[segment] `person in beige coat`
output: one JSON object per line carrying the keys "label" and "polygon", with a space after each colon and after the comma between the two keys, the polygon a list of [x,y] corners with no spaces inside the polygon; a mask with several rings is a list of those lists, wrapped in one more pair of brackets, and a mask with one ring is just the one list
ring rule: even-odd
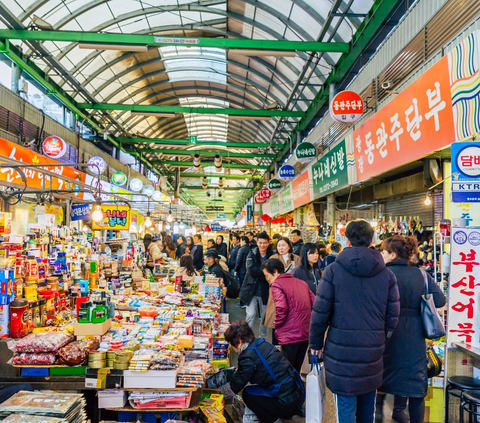
{"label": "person in beige coat", "polygon": [[[299,256],[292,253],[293,247],[290,240],[285,237],[281,237],[277,243],[277,249],[278,253],[271,256],[272,259],[279,259],[283,264],[285,269],[285,273],[288,273],[300,264],[301,260]],[[268,328],[275,329],[275,325],[274,325],[276,314],[271,288],[271,285],[265,314],[264,325]],[[274,332],[273,330],[272,341],[273,344],[277,344]]]}
{"label": "person in beige coat", "polygon": [[180,259],[180,266],[173,277],[182,276],[182,281],[185,281],[189,283],[193,282],[194,277],[200,275],[195,269],[193,263],[193,257],[187,254],[184,254]]}

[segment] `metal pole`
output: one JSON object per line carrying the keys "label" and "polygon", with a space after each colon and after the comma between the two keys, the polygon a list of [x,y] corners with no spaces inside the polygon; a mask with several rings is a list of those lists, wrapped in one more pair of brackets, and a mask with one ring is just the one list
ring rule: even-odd
{"label": "metal pole", "polygon": [[15,93],[19,94],[19,83],[21,76],[22,70],[19,66],[12,62],[11,86],[11,90]]}
{"label": "metal pole", "polygon": [[336,203],[335,194],[331,194],[327,196],[327,222],[331,229],[331,233],[334,238],[335,236],[335,209]]}

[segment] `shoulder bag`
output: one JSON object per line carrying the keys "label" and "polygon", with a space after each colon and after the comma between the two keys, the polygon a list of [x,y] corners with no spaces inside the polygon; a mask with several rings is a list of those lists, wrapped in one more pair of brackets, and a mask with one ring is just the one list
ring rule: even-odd
{"label": "shoulder bag", "polygon": [[421,303],[421,316],[426,338],[428,339],[435,340],[441,338],[446,335],[445,329],[443,323],[439,314],[435,306],[433,295],[429,294],[428,283],[428,277],[426,272],[422,269],[420,269],[423,275],[424,280],[425,284],[425,295],[422,296]]}

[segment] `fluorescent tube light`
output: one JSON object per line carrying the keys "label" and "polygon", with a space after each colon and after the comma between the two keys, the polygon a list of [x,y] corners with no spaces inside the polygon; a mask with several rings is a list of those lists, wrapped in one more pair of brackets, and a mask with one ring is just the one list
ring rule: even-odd
{"label": "fluorescent tube light", "polygon": [[234,55],[251,56],[264,56],[285,57],[296,57],[296,51],[269,50],[245,49],[228,49],[229,53]]}
{"label": "fluorescent tube light", "polygon": [[142,112],[132,111],[130,112],[132,116],[144,116],[163,117],[174,117],[178,114],[177,113],[171,112]]}
{"label": "fluorescent tube light", "polygon": [[270,116],[249,116],[233,115],[229,115],[229,119],[232,120],[244,120],[263,121],[270,120],[273,118]]}
{"label": "fluorescent tube light", "polygon": [[108,50],[124,51],[141,52],[148,52],[148,45],[133,45],[126,44],[128,45],[116,44],[108,44],[86,43],[79,43],[78,45],[80,49],[85,49]]}

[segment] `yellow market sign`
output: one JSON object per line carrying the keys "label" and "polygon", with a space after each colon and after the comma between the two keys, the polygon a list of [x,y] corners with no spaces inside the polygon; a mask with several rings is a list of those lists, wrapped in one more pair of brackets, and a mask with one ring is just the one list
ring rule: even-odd
{"label": "yellow market sign", "polygon": [[128,206],[104,205],[100,205],[103,213],[103,219],[99,222],[92,222],[92,230],[129,230],[130,226],[130,215],[131,211]]}

